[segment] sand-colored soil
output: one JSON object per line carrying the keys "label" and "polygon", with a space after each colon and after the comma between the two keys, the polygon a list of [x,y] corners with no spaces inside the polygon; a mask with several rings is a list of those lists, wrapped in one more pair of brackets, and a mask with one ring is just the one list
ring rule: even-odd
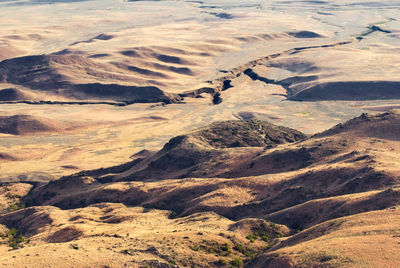
{"label": "sand-colored soil", "polygon": [[398,253],[399,157],[400,116],[396,109],[400,108],[399,52],[400,6],[394,1],[351,0],[303,1],[186,0],[166,1],[130,0],[126,1],[8,0],[0,2],[0,236],[0,264],[10,267],[209,267],[217,266],[284,267],[398,267]]}
{"label": "sand-colored soil", "polygon": [[[6,236],[11,228],[17,228],[16,240],[21,233],[28,239],[17,240],[16,251],[6,251],[12,245],[10,236],[3,238],[2,262],[17,267],[35,265],[57,266],[62,260],[68,266],[80,267],[97,266],[168,267],[172,266],[219,267],[242,262],[249,267],[274,267],[343,266],[348,267],[397,265],[397,221],[400,198],[398,157],[400,148],[398,137],[399,110],[377,115],[365,114],[309,138],[294,130],[276,126],[260,121],[225,121],[172,139],[158,152],[142,152],[133,157],[132,161],[120,166],[85,171],[47,183],[41,182],[10,183],[2,187],[5,210],[0,217]],[[217,134],[236,132],[235,136]],[[22,203],[29,207],[23,209]]]}

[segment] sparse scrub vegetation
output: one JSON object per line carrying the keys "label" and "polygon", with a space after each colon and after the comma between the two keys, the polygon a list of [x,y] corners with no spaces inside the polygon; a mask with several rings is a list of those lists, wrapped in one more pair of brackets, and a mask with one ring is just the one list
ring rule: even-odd
{"label": "sparse scrub vegetation", "polygon": [[13,199],[20,198],[22,197],[16,194],[12,194],[11,192],[7,192],[5,196],[10,199]]}
{"label": "sparse scrub vegetation", "polygon": [[216,254],[220,256],[229,256],[232,252],[230,245],[228,243],[220,244],[218,242],[214,241],[209,241],[203,240],[203,243],[199,245],[194,245],[196,246],[191,247],[192,250],[197,251],[201,250],[206,252]]}
{"label": "sparse scrub vegetation", "polygon": [[243,261],[239,258],[234,258],[231,263],[233,265],[231,266],[238,267],[242,267],[243,265]]}
{"label": "sparse scrub vegetation", "polygon": [[239,244],[235,245],[234,249],[240,251],[240,252],[244,252],[244,246],[242,244]]}
{"label": "sparse scrub vegetation", "polygon": [[260,239],[265,242],[269,243],[272,239],[281,237],[281,234],[280,234],[276,232],[267,232],[263,230],[259,230],[255,232],[249,234],[245,237],[252,243],[254,242],[258,239]]}
{"label": "sparse scrub vegetation", "polygon": [[15,250],[23,247],[23,242],[29,242],[29,241],[24,239],[26,238],[15,228],[11,228],[2,235],[0,235],[3,239],[7,239],[7,243],[11,248]]}
{"label": "sparse scrub vegetation", "polygon": [[25,207],[25,204],[23,203],[18,202],[13,204],[12,204],[7,207],[6,210],[8,212],[16,211],[22,209],[26,208]]}
{"label": "sparse scrub vegetation", "polygon": [[332,252],[315,252],[311,253],[303,254],[299,259],[299,263],[304,265],[309,264],[316,264],[325,265],[322,267],[340,267],[339,263],[353,263],[352,259],[346,258],[345,258],[341,260],[340,259],[337,252],[336,253]]}
{"label": "sparse scrub vegetation", "polygon": [[173,211],[169,214],[168,218],[170,219],[174,219],[178,217],[178,214],[174,211]]}
{"label": "sparse scrub vegetation", "polygon": [[258,238],[256,235],[250,234],[245,237],[252,243]]}
{"label": "sparse scrub vegetation", "polygon": [[255,257],[256,253],[253,249],[246,247],[239,243],[240,244],[236,244],[233,249],[239,252],[249,258],[252,259]]}
{"label": "sparse scrub vegetation", "polygon": [[224,267],[229,265],[229,262],[225,259],[220,259],[216,262],[216,266],[220,267]]}
{"label": "sparse scrub vegetation", "polygon": [[222,250],[225,251],[230,251],[230,246],[226,243],[222,246]]}
{"label": "sparse scrub vegetation", "polygon": [[73,249],[78,250],[79,248],[80,247],[76,244],[70,244],[70,247]]}
{"label": "sparse scrub vegetation", "polygon": [[266,235],[262,235],[261,238],[263,241],[267,242],[271,239]]}

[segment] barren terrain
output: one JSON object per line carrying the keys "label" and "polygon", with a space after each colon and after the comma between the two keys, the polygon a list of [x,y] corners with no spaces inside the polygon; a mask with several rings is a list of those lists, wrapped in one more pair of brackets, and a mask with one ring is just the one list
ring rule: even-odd
{"label": "barren terrain", "polygon": [[146,0],[111,1],[99,0],[6,0],[0,2],[0,262],[4,267],[393,267],[399,266],[400,136],[400,5],[396,1],[348,0],[325,1],[241,0],[230,1]]}

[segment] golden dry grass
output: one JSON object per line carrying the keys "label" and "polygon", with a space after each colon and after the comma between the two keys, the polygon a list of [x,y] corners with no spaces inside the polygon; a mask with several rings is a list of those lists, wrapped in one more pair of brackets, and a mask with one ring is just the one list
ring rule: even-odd
{"label": "golden dry grass", "polygon": [[[385,0],[379,2],[342,0],[338,1],[252,1],[218,2],[200,1],[27,1],[0,1],[0,91],[0,235],[0,264],[11,267],[173,267],[206,267],[235,265],[234,259],[239,258],[249,267],[399,267],[399,211],[400,115],[398,111],[376,115],[364,115],[343,123],[365,111],[384,112],[399,107],[398,4]],[[259,119],[295,129],[311,135],[325,131],[304,141],[289,136],[294,132],[271,136],[269,141],[263,139],[274,131],[257,129],[244,133],[226,123],[219,129],[207,127],[210,123],[234,119]],[[208,133],[188,135],[185,142],[163,147],[171,138],[199,129]],[[20,233],[30,240],[21,241]]]}

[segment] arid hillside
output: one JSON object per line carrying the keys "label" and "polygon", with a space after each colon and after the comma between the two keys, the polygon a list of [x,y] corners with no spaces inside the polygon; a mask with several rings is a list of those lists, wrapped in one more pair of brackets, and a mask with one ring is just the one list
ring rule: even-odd
{"label": "arid hillside", "polygon": [[295,130],[256,120],[219,122],[172,139],[158,152],[145,151],[134,156],[134,160],[120,166],[84,171],[46,183],[26,182],[3,184],[0,189],[3,210],[0,221],[3,230],[2,263],[19,267],[36,264],[53,266],[63,262],[70,266],[102,266],[119,267],[123,265],[135,267],[223,267],[233,266],[260,267],[333,267],[396,266],[399,234],[397,223],[400,213],[399,140],[400,112],[394,110],[387,113],[372,115],[365,114],[318,134],[309,137]]}
{"label": "arid hillside", "polygon": [[0,265],[6,267],[263,267],[400,267],[400,41],[400,2],[391,0],[172,0],[0,0]]}
{"label": "arid hillside", "polygon": [[[76,55],[38,55],[11,59],[0,62],[0,83],[7,83],[28,88],[34,91],[47,92],[50,96],[59,96],[60,99],[71,100],[105,100],[123,103],[148,102],[162,102],[169,103],[174,102],[180,99],[177,95],[165,93],[157,87],[151,85],[147,86],[135,86],[137,78],[126,74],[116,67],[112,65],[98,64],[82,56]],[[27,95],[22,94],[16,91],[14,100],[27,99]],[[7,100],[11,99],[6,96],[2,100]],[[41,101],[49,101],[49,99],[41,99]]]}

